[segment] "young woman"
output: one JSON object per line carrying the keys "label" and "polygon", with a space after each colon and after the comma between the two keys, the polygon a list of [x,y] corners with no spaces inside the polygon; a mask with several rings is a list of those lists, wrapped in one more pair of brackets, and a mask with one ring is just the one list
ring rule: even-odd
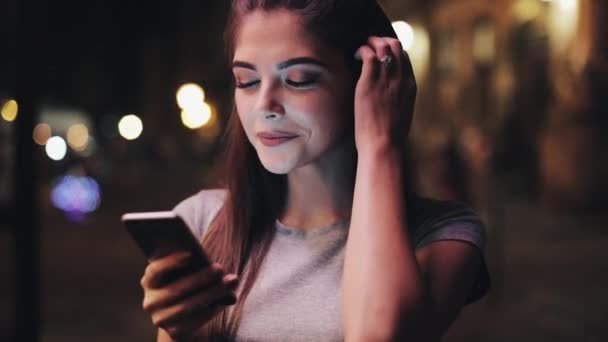
{"label": "young woman", "polygon": [[488,290],[488,277],[483,259],[484,229],[477,216],[463,205],[421,198],[412,193],[408,183],[404,153],[417,88],[410,63],[392,29],[391,23],[375,0],[234,0],[226,36],[235,82],[235,109],[227,128],[226,151],[221,166],[222,187],[202,191],[182,202],[174,210],[183,217],[216,263],[210,267],[167,284],[161,281],[164,275],[186,265],[189,256],[176,253],[150,262],[142,279],[144,308],[158,329],[158,341],[199,341],[216,340],[257,341],[438,341],[466,304],[479,298]]}

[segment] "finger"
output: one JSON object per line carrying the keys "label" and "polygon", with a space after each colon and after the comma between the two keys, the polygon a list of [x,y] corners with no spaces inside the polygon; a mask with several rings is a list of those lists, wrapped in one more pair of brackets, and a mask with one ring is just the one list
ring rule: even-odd
{"label": "finger", "polygon": [[387,65],[380,63],[380,73],[381,77],[392,78],[396,76],[400,75],[400,66],[399,68],[400,60],[400,54],[396,54],[392,49],[391,44],[394,44],[393,40],[395,39],[387,37],[380,37],[372,36],[368,38],[369,45],[375,50],[378,60],[381,61],[388,56],[392,57],[392,62]]}
{"label": "finger", "polygon": [[227,297],[233,297],[236,301],[236,295],[221,284],[218,286],[214,286],[185,299],[166,308],[159,309],[152,315],[153,323],[158,326],[163,326],[170,325],[180,320],[188,317],[195,313],[212,310],[212,306]]}
{"label": "finger", "polygon": [[374,51],[371,47],[367,45],[362,45],[357,51],[357,53],[360,57],[363,63],[360,80],[364,82],[371,82],[377,78],[378,70],[378,60]]}
{"label": "finger", "polygon": [[238,284],[238,276],[235,274],[227,274],[229,275],[224,275],[222,279],[222,283],[227,286],[233,286],[237,284]]}
{"label": "finger", "polygon": [[368,39],[368,43],[372,48],[376,54],[379,61],[385,56],[390,55],[394,55],[389,44],[388,38],[384,37],[370,36]]}
{"label": "finger", "polygon": [[409,62],[409,60],[406,60],[406,54],[401,43],[398,39],[390,38],[387,42],[390,48],[391,53],[395,57],[396,61],[395,70],[396,75],[401,75],[406,62]]}
{"label": "finger", "polygon": [[184,268],[188,265],[190,258],[190,253],[173,253],[169,255],[150,261],[146,268],[143,276],[141,282],[142,287],[147,288],[152,288],[160,286],[163,278],[167,276],[168,273],[173,272],[177,269]]}
{"label": "finger", "polygon": [[146,292],[143,301],[143,309],[147,312],[151,312],[159,308],[170,305],[196,292],[222,284],[222,279],[223,271],[218,264],[215,264],[202,270],[178,279],[172,283],[159,289],[152,289]]}
{"label": "finger", "polygon": [[191,334],[196,332],[197,330],[214,317],[222,312],[226,307],[222,305],[216,305],[209,310],[201,312],[195,313],[190,317],[184,319],[178,323],[171,324],[165,325],[162,329],[166,331],[172,338],[178,340],[182,338],[190,337]]}

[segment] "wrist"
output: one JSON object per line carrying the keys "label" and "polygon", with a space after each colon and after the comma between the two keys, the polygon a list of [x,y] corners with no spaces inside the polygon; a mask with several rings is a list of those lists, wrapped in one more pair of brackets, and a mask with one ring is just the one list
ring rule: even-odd
{"label": "wrist", "polygon": [[373,143],[361,144],[357,144],[357,152],[359,161],[363,161],[376,162],[384,160],[389,161],[393,160],[396,161],[401,161],[403,148],[401,148],[395,144],[388,141],[388,139],[376,139]]}
{"label": "wrist", "polygon": [[393,170],[401,168],[403,163],[403,157],[400,150],[387,146],[379,146],[370,147],[363,149],[358,154],[358,167],[361,170],[368,170],[373,173],[378,172],[382,172],[381,170],[388,168]]}

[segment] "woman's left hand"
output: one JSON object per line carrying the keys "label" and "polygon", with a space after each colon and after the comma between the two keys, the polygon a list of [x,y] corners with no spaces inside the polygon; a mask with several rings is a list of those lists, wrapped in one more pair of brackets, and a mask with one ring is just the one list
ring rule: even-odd
{"label": "woman's left hand", "polygon": [[[361,76],[356,86],[354,111],[355,119],[355,140],[357,148],[359,154],[388,149],[400,149],[404,148],[412,117],[417,88],[410,59],[402,48],[399,40],[388,37],[372,37],[368,38],[368,44],[361,46],[356,53],[363,61]],[[391,59],[387,63],[386,59]]]}

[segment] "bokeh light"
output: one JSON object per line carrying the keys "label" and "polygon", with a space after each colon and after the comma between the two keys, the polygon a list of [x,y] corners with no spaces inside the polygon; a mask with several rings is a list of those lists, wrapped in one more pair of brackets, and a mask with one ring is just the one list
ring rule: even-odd
{"label": "bokeh light", "polygon": [[514,5],[513,10],[513,14],[515,19],[521,22],[525,22],[530,21],[540,16],[543,10],[543,6],[541,2],[537,0],[518,0]]}
{"label": "bokeh light", "polygon": [[563,9],[564,10],[568,10],[572,11],[577,9],[578,5],[578,0],[556,0],[557,5]]}
{"label": "bokeh light", "polygon": [[178,90],[176,96],[177,102],[179,107],[183,110],[193,110],[200,107],[203,102],[204,102],[205,96],[204,90],[198,85],[194,83],[188,83],[181,86]]}
{"label": "bokeh light", "polygon": [[15,120],[17,116],[18,112],[18,103],[14,100],[10,100],[6,101],[3,105],[1,111],[1,115],[3,119],[9,122],[11,122]]}
{"label": "bokeh light", "polygon": [[201,127],[207,124],[210,120],[212,115],[212,111],[210,107],[207,103],[203,103],[196,108],[191,108],[182,110],[181,114],[181,118],[182,122],[187,128],[192,129],[196,129]]}
{"label": "bokeh light", "polygon": [[140,136],[143,131],[143,124],[140,118],[133,114],[129,114],[121,118],[118,124],[118,128],[120,135],[124,138],[128,140],[132,140],[136,139]]}
{"label": "bokeh light", "polygon": [[579,0],[554,0],[551,4],[549,11],[548,23],[550,42],[555,53],[562,53],[567,51],[576,38],[579,18]]}
{"label": "bokeh light", "polygon": [[80,156],[85,157],[90,157],[95,154],[95,153],[97,149],[97,143],[94,137],[89,135],[89,137],[86,146],[82,150],[78,150],[74,151]]}
{"label": "bokeh light", "polygon": [[67,147],[66,143],[64,139],[58,136],[53,137],[49,138],[46,144],[45,148],[47,156],[53,160],[57,161],[62,160],[65,156],[67,152]]}
{"label": "bokeh light", "polygon": [[87,127],[83,124],[77,124],[70,126],[67,132],[67,141],[70,147],[77,151],[81,151],[85,150],[89,141],[89,131]]}
{"label": "bokeh light", "polygon": [[51,193],[51,201],[55,207],[61,210],[72,220],[79,220],[83,218],[85,214],[95,211],[99,206],[101,197],[100,194],[100,188],[97,182],[92,177],[67,175],[59,178],[55,181]]}
{"label": "bokeh light", "polygon": [[392,23],[393,28],[398,38],[401,43],[404,50],[409,51],[412,47],[414,45],[415,35],[414,31],[411,25],[404,21],[397,21]]}
{"label": "bokeh light", "polygon": [[411,47],[407,52],[410,58],[417,81],[423,81],[428,73],[430,66],[431,43],[429,33],[422,25],[412,24],[411,27],[414,33],[413,32],[414,39]]}
{"label": "bokeh light", "polygon": [[33,131],[33,139],[36,144],[41,145],[45,145],[50,138],[52,134],[52,132],[51,128],[48,124],[44,123],[41,123],[36,125]]}

